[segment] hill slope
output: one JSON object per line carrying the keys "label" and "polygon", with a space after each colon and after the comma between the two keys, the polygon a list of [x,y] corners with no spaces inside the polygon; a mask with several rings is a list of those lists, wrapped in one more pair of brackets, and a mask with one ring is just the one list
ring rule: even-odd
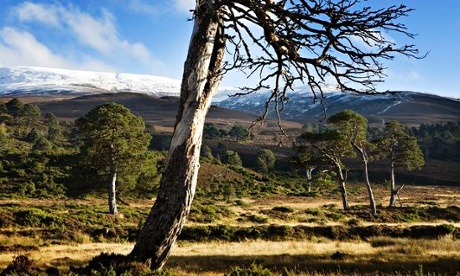
{"label": "hill slope", "polygon": [[[383,94],[367,95],[337,92],[329,92],[325,94],[325,107],[328,116],[332,115],[344,109],[351,109],[367,117],[370,123],[380,124],[390,120],[397,120],[407,124],[416,124],[434,122],[441,122],[456,121],[460,120],[460,101],[435,95],[413,92],[394,92]],[[324,119],[324,115],[323,108],[319,101],[314,102],[311,93],[295,91],[289,94],[289,101],[285,105],[282,115],[284,119],[296,121],[301,123],[312,122],[317,122]],[[217,103],[219,106],[236,110],[248,111],[263,110],[265,102],[267,98],[267,93],[257,93],[248,95],[243,97],[227,99]],[[273,111],[269,114],[273,117]]]}
{"label": "hill slope", "polygon": [[[132,92],[154,96],[158,99],[165,97],[178,97],[180,89],[180,81],[173,79],[155,76],[145,75],[92,72],[30,67],[0,67],[0,97],[78,97],[84,95],[94,95],[110,93]],[[460,100],[440,97],[436,95],[413,92],[392,92],[384,94],[370,95],[360,95],[349,93],[335,92],[326,87],[325,104],[328,116],[344,109],[351,109],[366,116],[372,124],[381,124],[389,120],[395,119],[407,124],[434,123],[440,123],[460,120]],[[297,87],[295,91],[289,92],[289,99],[282,114],[283,120],[296,121],[302,124],[321,121],[324,117],[323,108],[319,102],[314,103],[312,95],[306,87]],[[234,88],[222,87],[219,94],[213,99],[216,105],[224,108],[259,114],[263,111],[263,107],[268,95],[267,90],[245,96],[228,98],[227,95],[235,94],[238,90]],[[160,104],[150,103],[142,111],[153,115],[159,112],[166,112],[165,116],[175,117],[175,114],[168,112],[176,109],[171,107],[169,102]],[[74,102],[74,115],[67,112],[66,116],[77,117],[84,114],[83,110],[89,110],[81,103],[86,100],[82,98]],[[223,118],[229,118],[229,110]],[[211,112],[210,117],[216,111],[215,107]],[[71,103],[67,103],[67,108],[71,108]],[[152,97],[146,101],[153,101]],[[147,108],[149,105],[156,108]],[[253,115],[254,120],[258,115]]]}

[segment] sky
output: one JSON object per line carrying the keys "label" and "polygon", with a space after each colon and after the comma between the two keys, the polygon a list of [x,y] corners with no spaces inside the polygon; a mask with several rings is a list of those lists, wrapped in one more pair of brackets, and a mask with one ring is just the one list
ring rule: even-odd
{"label": "sky", "polygon": [[[0,0],[0,66],[31,66],[109,72],[148,74],[181,79],[183,66],[193,25],[190,11],[194,6],[194,0],[32,0],[28,1],[16,0]],[[431,1],[427,0],[385,0],[385,4],[404,4],[415,10],[402,20],[412,33],[417,34],[415,40],[399,37],[390,38],[401,44],[416,44],[421,53],[428,53],[427,57],[421,60],[399,56],[394,60],[385,62],[387,76],[385,83],[377,85],[378,90],[397,90],[425,92],[460,99],[460,0]],[[252,84],[243,74],[231,73],[224,77],[222,85],[236,87]],[[382,4],[381,0],[368,0],[364,3],[369,5]]]}

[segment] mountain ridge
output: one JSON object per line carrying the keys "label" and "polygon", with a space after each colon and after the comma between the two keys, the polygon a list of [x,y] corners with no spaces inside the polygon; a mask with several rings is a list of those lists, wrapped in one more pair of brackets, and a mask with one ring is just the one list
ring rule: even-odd
{"label": "mountain ridge", "polygon": [[[37,67],[0,67],[0,97],[74,97],[112,93],[141,93],[159,98],[170,97],[178,97],[180,92],[180,81],[175,79],[149,75],[143,75],[69,70]],[[393,119],[401,121],[407,124],[419,124],[426,121],[439,122],[456,121],[460,120],[460,100],[443,97],[433,94],[408,91],[392,91],[387,93],[370,95],[365,94],[347,93],[334,91],[334,87],[325,87],[324,97],[326,114],[331,115],[344,109],[351,109],[366,116],[371,123],[380,124]],[[313,100],[313,96],[306,86],[300,86],[289,92],[289,100],[285,105],[282,115],[283,119],[302,123],[323,121],[325,114],[323,108],[319,102]],[[269,91],[262,91],[239,97],[227,97],[241,91],[232,87],[222,87],[214,99],[213,104],[219,107],[252,113],[256,115],[262,113]],[[275,117],[273,110],[269,114],[272,118]]]}

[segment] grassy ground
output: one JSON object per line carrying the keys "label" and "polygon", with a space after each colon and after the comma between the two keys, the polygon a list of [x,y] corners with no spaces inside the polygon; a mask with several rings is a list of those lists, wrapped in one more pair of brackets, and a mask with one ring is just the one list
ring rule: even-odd
{"label": "grassy ground", "polygon": [[[286,269],[296,275],[343,275],[367,273],[375,276],[379,272],[393,274],[397,271],[404,274],[431,273],[435,275],[454,275],[460,271],[460,241],[459,237],[460,215],[460,187],[423,187],[411,186],[404,188],[402,196],[403,208],[385,208],[387,190],[380,186],[376,186],[376,198],[380,199],[380,215],[376,218],[369,216],[364,186],[350,185],[352,210],[348,212],[341,211],[339,195],[316,198],[281,196],[259,199],[233,199],[229,201],[213,201],[198,199],[194,202],[192,213],[183,234],[173,250],[167,267],[174,275],[222,275],[235,266],[249,267],[254,262],[281,274]],[[138,201],[128,200],[131,206],[121,206],[121,216],[113,217],[106,213],[106,201],[102,199],[74,200],[22,199],[15,200],[5,199],[0,201],[0,270],[4,268],[18,255],[26,254],[40,267],[57,267],[66,272],[70,266],[80,266],[101,252],[128,254],[132,247],[138,227],[152,204],[151,200]],[[214,227],[215,233],[198,241],[186,237],[206,227]]]}

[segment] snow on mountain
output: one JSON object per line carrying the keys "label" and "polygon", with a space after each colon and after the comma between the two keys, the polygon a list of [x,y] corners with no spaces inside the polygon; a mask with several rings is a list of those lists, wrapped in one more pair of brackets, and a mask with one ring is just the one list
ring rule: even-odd
{"label": "snow on mountain", "polygon": [[[76,96],[105,93],[134,92],[152,95],[157,97],[172,96],[179,96],[180,90],[180,81],[175,79],[149,75],[111,73],[80,71],[32,67],[0,67],[0,96],[16,97],[21,96],[60,96],[69,95]],[[403,116],[407,118],[413,118],[427,115],[455,121],[460,117],[460,100],[445,98],[436,95],[414,92],[394,92],[371,95],[337,92],[334,86],[324,87],[324,109],[331,115],[344,109],[351,109],[381,123],[390,118],[399,118]],[[282,115],[284,119],[299,121],[318,121],[324,118],[323,107],[318,99],[315,102],[308,86],[300,86],[288,92],[289,99],[285,105]],[[239,97],[227,97],[242,91],[232,87],[221,87],[213,100],[213,104],[226,108],[260,114],[263,110],[270,91],[262,91]],[[274,116],[273,110],[270,114]]]}
{"label": "snow on mountain", "polygon": [[88,94],[114,92],[136,92],[154,95],[159,97],[168,96],[178,96],[180,91],[180,80],[163,77],[147,75],[113,73],[99,72],[81,71],[58,69],[34,67],[0,67],[0,96],[32,95],[43,96],[49,96],[67,94]]}

